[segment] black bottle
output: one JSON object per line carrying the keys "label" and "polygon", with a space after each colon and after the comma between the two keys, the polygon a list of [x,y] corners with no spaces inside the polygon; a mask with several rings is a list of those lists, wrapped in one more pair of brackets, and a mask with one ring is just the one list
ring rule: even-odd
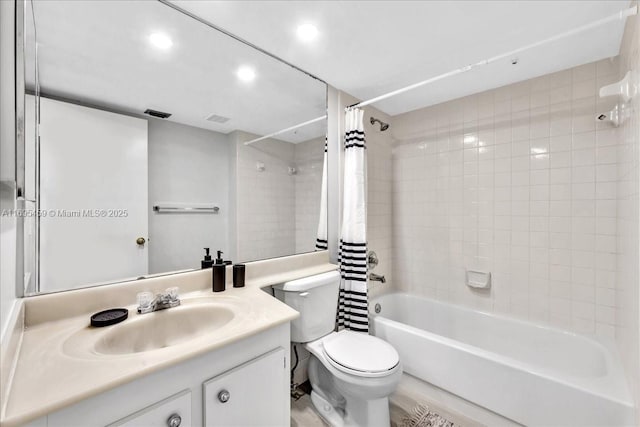
{"label": "black bottle", "polygon": [[212,267],[212,288],[213,292],[220,292],[225,290],[226,284],[226,265],[221,257],[223,251],[217,251],[218,256],[214,263]]}
{"label": "black bottle", "polygon": [[206,253],[204,258],[201,262],[201,268],[203,269],[212,267],[213,263],[213,261],[210,254],[210,249],[208,248],[204,248],[204,249]]}

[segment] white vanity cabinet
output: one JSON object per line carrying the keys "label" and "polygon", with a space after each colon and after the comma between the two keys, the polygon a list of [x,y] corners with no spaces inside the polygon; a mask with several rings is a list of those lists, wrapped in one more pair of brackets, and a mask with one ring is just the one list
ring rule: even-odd
{"label": "white vanity cabinet", "polygon": [[[290,421],[289,384],[289,322],[274,327],[207,353],[187,359],[167,368],[147,375],[48,415],[28,425],[30,426],[67,427],[73,426],[92,427],[143,427],[250,426],[288,426]],[[171,419],[174,414],[179,416],[180,424],[174,416],[172,426]],[[220,391],[226,391],[229,395],[220,395]]]}

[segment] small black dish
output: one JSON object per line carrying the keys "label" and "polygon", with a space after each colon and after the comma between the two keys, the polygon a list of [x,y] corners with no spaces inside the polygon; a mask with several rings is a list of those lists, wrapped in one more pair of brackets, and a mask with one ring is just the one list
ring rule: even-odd
{"label": "small black dish", "polygon": [[98,327],[103,327],[113,325],[121,322],[128,318],[128,310],[124,308],[115,308],[106,310],[96,313],[91,316],[91,326]]}

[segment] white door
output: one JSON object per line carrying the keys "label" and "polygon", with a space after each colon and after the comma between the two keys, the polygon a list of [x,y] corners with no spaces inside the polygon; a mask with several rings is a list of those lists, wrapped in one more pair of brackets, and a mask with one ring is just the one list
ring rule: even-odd
{"label": "white door", "polygon": [[204,383],[204,422],[207,427],[229,427],[236,426],[240,427],[275,426],[280,427],[289,425],[286,408],[289,403],[288,388],[288,368],[286,364],[284,349],[279,348],[218,376]]}
{"label": "white door", "polygon": [[136,244],[139,237],[147,239],[148,227],[147,180],[147,120],[140,119],[77,105],[41,98],[40,153],[40,208],[43,215],[40,219],[40,290],[46,292],[73,288],[148,274],[148,244]]}

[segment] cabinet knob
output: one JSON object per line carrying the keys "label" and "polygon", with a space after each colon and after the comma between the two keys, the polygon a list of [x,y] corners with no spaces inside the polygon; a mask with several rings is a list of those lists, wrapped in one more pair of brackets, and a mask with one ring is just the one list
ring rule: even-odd
{"label": "cabinet knob", "polygon": [[228,390],[224,389],[218,393],[218,398],[221,403],[226,403],[230,398],[230,394]]}
{"label": "cabinet knob", "polygon": [[181,424],[181,417],[177,413],[173,413],[167,420],[167,426],[170,427],[179,427]]}

